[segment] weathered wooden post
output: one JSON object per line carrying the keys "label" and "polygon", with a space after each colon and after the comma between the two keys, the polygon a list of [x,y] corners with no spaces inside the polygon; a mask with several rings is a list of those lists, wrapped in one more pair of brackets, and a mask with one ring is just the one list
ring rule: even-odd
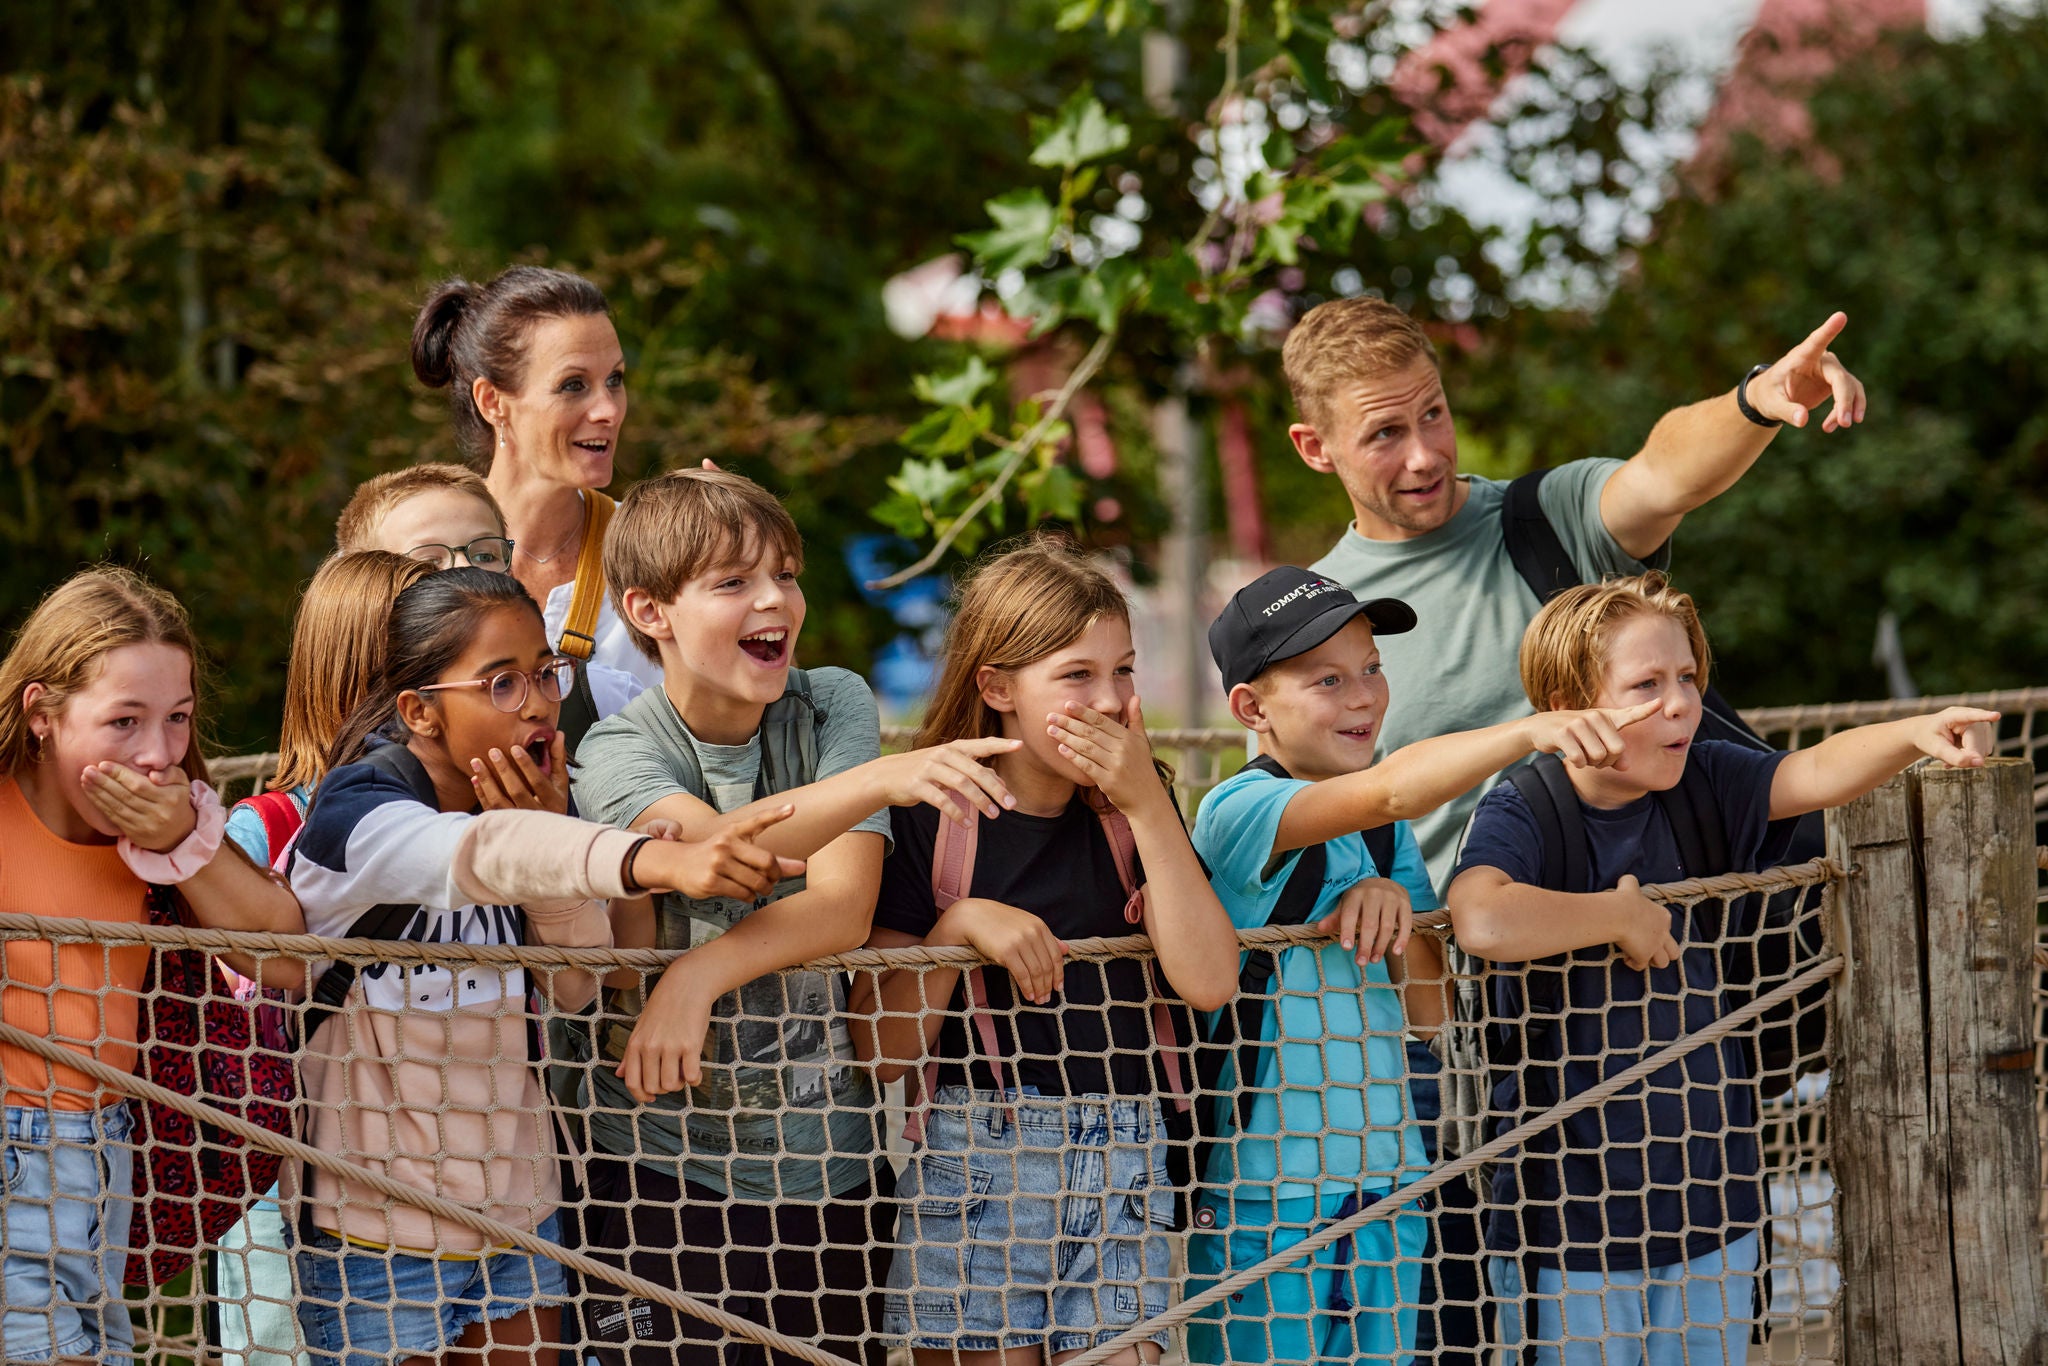
{"label": "weathered wooden post", "polygon": [[2039,1139],[2034,1115],[2032,978],[2035,929],[2035,853],[2030,764],[2001,758],[1980,769],[1917,768],[1829,817],[1829,854],[1852,873],[1841,893],[1838,932],[1851,965],[1837,986],[1829,1116],[1831,1165],[1839,1193],[1836,1245],[1843,1280],[1839,1359],[1850,1366],[1956,1362],[1992,1366],[2048,1363],[2048,1307],[2042,1300]]}

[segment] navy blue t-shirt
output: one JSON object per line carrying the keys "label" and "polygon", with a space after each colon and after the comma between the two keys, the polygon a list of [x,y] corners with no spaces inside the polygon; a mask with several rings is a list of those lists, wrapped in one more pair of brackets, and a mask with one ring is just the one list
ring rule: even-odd
{"label": "navy blue t-shirt", "polygon": [[[1734,1037],[1697,1050],[1600,1107],[1581,1112],[1527,1142],[1518,1156],[1498,1165],[1486,1220],[1488,1248],[1535,1265],[1597,1271],[1669,1266],[1709,1253],[1753,1228],[1761,1216],[1756,1097],[1745,1050]],[[1511,1125],[1583,1091],[1721,1016],[1726,1010],[1720,943],[1753,932],[1756,898],[1736,902],[1738,921],[1723,933],[1723,902],[1672,909],[1672,932],[1684,953],[1668,968],[1636,972],[1604,945],[1545,961],[1566,965],[1563,1021],[1530,1029],[1524,1067],[1497,1087],[1492,1106]],[[1664,807],[1653,795],[1612,811],[1581,804],[1594,888],[1611,888],[1626,874],[1648,885],[1731,871],[1754,872],[1783,861],[1794,823],[1768,821],[1770,787],[1783,754],[1703,740],[1689,753],[1718,797],[1731,861],[1729,868],[1685,869]],[[1482,800],[1468,832],[1457,870],[1491,866],[1519,883],[1541,885],[1543,844],[1533,813],[1514,786],[1502,782]]]}

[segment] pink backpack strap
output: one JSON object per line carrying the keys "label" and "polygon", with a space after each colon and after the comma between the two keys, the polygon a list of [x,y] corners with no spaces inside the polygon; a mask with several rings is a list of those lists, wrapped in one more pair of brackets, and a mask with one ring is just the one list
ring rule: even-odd
{"label": "pink backpack strap", "polygon": [[[979,813],[970,811],[970,823],[964,827],[940,813],[932,863],[932,892],[935,906],[941,913],[966,895],[971,883],[978,843]],[[984,970],[976,966],[964,974],[968,1015],[999,1090],[1007,1090],[1000,1045],[989,1006]],[[936,1091],[940,1059],[928,1059],[921,1073],[913,1078],[914,1095],[907,1095],[906,1138],[913,1144],[923,1142],[925,1113]],[[1004,1106],[1002,1114],[1013,1115],[1013,1107]]]}
{"label": "pink backpack strap", "polygon": [[[1142,924],[1145,888],[1136,881],[1137,858],[1135,836],[1126,817],[1116,808],[1104,801],[1094,807],[1111,849],[1122,885],[1128,894],[1123,916],[1128,924]],[[1177,1110],[1189,1111],[1191,1104],[1182,1047],[1178,1039],[1172,1010],[1164,999],[1152,1002],[1151,1016],[1156,1040],[1159,1044],[1169,1090]],[[1156,993],[1165,995],[1155,960],[1152,965],[1151,979]]]}

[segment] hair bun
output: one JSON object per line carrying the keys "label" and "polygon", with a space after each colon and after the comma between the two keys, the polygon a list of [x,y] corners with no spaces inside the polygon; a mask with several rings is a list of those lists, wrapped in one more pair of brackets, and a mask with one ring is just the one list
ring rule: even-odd
{"label": "hair bun", "polygon": [[453,341],[455,331],[475,293],[475,287],[459,276],[442,282],[434,288],[416,318],[411,341],[411,360],[415,375],[428,388],[441,388],[450,385],[455,379]]}

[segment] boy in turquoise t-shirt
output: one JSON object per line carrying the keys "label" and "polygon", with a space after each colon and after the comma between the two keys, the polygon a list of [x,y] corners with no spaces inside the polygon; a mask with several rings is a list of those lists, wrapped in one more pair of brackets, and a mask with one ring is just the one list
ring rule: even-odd
{"label": "boy in turquoise t-shirt", "polygon": [[[1433,940],[1408,938],[1413,911],[1438,905],[1408,823],[1536,750],[1558,753],[1574,766],[1603,767],[1622,752],[1621,731],[1649,712],[1645,709],[1548,713],[1413,744],[1375,769],[1372,749],[1389,697],[1374,638],[1415,628],[1415,613],[1395,598],[1362,602],[1327,577],[1283,566],[1238,592],[1208,635],[1236,720],[1258,735],[1263,758],[1208,794],[1192,834],[1222,905],[1242,930],[1268,925],[1307,851],[1319,846],[1323,869],[1307,918],[1339,936],[1337,943],[1283,949],[1254,1038],[1278,1046],[1234,1051],[1220,1080],[1215,1143],[1198,1198],[1188,1264],[1198,1283],[1219,1280],[1382,1198],[1426,1165],[1420,1131],[1409,1119],[1405,1053],[1408,1028],[1431,1029],[1443,1019],[1442,960]],[[1201,1363],[1404,1359],[1413,1336],[1426,1224],[1418,1213],[1378,1221],[1241,1291],[1189,1326],[1188,1357]],[[1364,832],[1393,825],[1390,866],[1379,867]],[[1237,1058],[1256,1056],[1257,1076],[1236,1078]]]}

